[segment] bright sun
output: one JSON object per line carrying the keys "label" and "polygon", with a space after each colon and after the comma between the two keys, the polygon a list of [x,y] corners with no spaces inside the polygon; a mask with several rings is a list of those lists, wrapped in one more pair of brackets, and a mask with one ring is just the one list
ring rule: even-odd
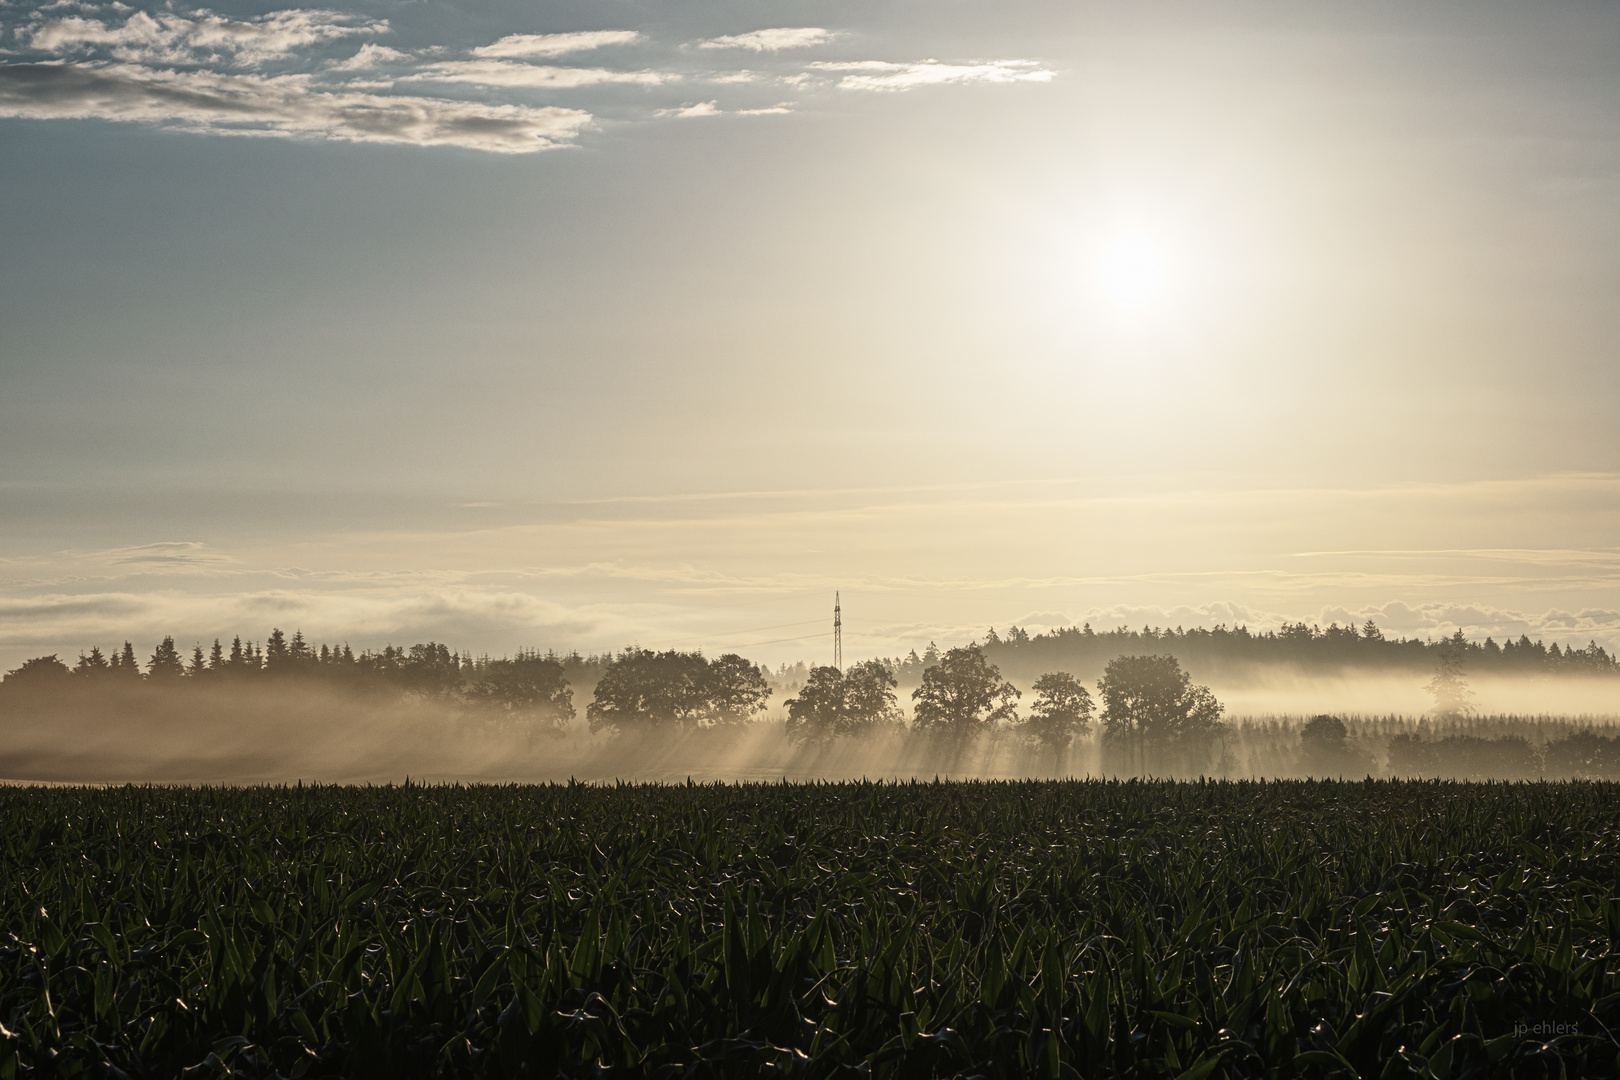
{"label": "bright sun", "polygon": [[1168,277],[1168,266],[1163,250],[1149,237],[1134,233],[1117,235],[1101,252],[1096,266],[1099,283],[1105,295],[1119,308],[1131,311],[1142,311],[1152,306],[1164,292]]}

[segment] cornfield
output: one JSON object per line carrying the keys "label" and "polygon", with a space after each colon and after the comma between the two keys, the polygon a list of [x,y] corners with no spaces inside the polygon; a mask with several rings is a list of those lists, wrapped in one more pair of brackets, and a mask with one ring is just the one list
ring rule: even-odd
{"label": "cornfield", "polygon": [[19,789],[0,791],[5,910],[0,948],[0,1078],[22,1077],[803,1076],[1614,1076],[1620,1042],[1620,787],[1608,784],[1462,785],[1438,782],[1159,783],[1135,781],[812,785]]}

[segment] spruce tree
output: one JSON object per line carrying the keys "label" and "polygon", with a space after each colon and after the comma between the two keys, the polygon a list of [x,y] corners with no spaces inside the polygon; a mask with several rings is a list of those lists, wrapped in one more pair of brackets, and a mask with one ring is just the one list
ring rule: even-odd
{"label": "spruce tree", "polygon": [[172,636],[165,636],[154,652],[148,664],[148,678],[154,681],[160,681],[183,676],[185,672],[184,663],[174,644]]}

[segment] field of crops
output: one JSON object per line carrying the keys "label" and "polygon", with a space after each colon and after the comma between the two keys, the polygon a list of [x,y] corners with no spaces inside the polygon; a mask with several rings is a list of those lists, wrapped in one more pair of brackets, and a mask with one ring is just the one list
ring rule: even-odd
{"label": "field of crops", "polygon": [[1368,783],[1059,783],[194,789],[0,790],[5,912],[0,927],[0,1079],[16,1076],[670,1076],[1341,1076],[1615,1076],[1620,1003],[1620,785],[1480,785]]}

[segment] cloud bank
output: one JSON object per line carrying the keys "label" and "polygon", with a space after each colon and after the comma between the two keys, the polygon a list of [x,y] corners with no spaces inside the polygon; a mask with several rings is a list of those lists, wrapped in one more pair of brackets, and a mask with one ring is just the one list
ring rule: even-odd
{"label": "cloud bank", "polygon": [[[92,119],[208,134],[451,147],[502,154],[530,153],[575,145],[583,131],[603,128],[598,119],[635,122],[710,116],[768,116],[792,113],[796,102],[779,100],[783,86],[808,94],[835,85],[839,89],[904,90],[931,85],[1044,81],[1053,73],[1026,59],[951,63],[865,60],[807,62],[777,55],[827,46],[841,35],[819,26],[750,30],[693,42],[661,41],[639,30],[615,28],[553,33],[512,33],[469,49],[383,43],[398,30],[388,19],[327,8],[289,8],[250,18],[232,18],[204,9],[133,10],[123,3],[0,6],[0,117],[46,120]],[[683,102],[677,88],[694,82],[729,87],[734,101]],[[757,55],[758,71],[713,65],[738,51]],[[585,65],[555,61],[587,52],[595,62]]]}

